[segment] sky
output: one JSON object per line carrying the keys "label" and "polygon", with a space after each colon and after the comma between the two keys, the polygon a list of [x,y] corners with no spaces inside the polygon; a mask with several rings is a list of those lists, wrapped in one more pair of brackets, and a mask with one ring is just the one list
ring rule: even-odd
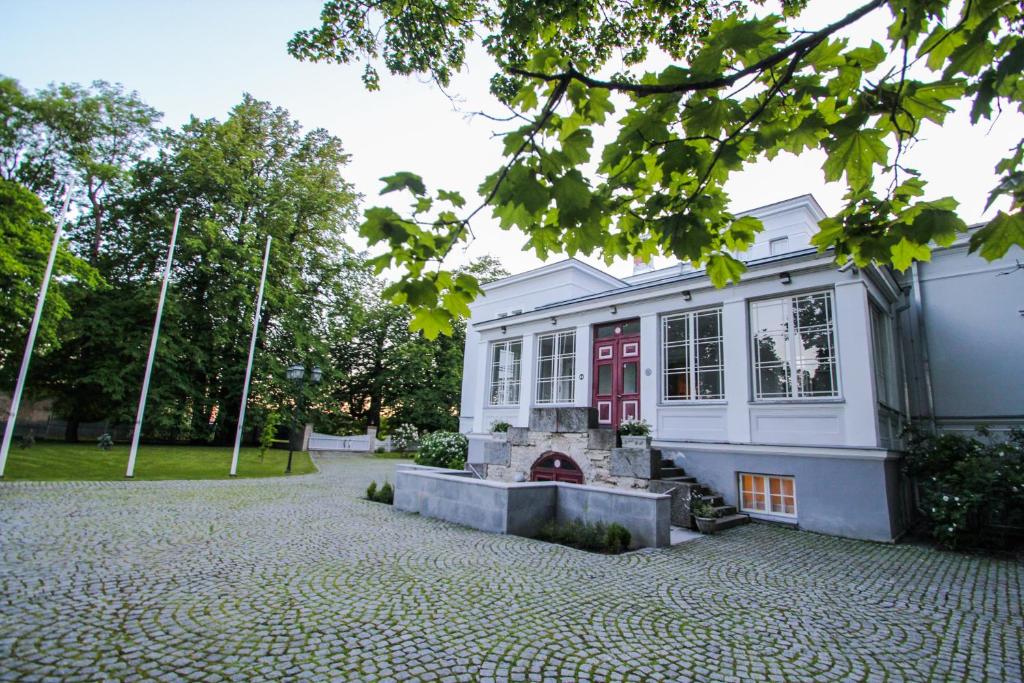
{"label": "sky", "polygon": [[[122,83],[164,114],[163,124],[178,127],[192,116],[224,118],[245,92],[285,108],[307,128],[322,127],[341,138],[353,158],[345,173],[367,205],[395,204],[396,196],[378,197],[381,177],[401,170],[421,174],[430,188],[454,189],[474,198],[481,179],[501,166],[501,147],[494,135],[502,125],[465,113],[479,110],[501,113],[486,89],[494,65],[480,49],[471,50],[466,70],[451,84],[456,103],[424,79],[391,76],[383,72],[380,92],[366,92],[359,77],[363,67],[302,63],[287,54],[286,43],[296,31],[318,25],[320,0],[177,0],[173,3],[132,0],[0,0],[0,72],[32,90],[54,82],[90,82],[98,79]],[[969,224],[992,216],[997,207],[984,212],[986,196],[995,182],[994,165],[1018,139],[1024,117],[1006,114],[993,126],[970,127],[965,108],[951,115],[943,127],[929,126],[906,158],[907,164],[922,170],[929,181],[928,197],[953,196],[961,202],[960,214]],[[795,157],[784,153],[771,162],[760,162],[732,180],[728,188],[737,212],[811,192],[828,213],[840,209],[845,186],[824,182],[820,169],[825,156],[814,153]],[[486,210],[474,223],[475,241],[453,258],[458,262],[490,253],[496,255],[511,272],[518,273],[543,264],[534,254],[521,251],[524,235],[500,230]],[[800,20],[807,28],[817,28],[848,10],[849,2],[814,0]],[[865,36],[885,23],[881,16],[849,33],[853,42],[866,42]],[[621,261],[606,269],[617,276],[630,274],[633,263]],[[594,255],[583,260],[605,267]],[[353,235],[353,246],[365,246]]]}

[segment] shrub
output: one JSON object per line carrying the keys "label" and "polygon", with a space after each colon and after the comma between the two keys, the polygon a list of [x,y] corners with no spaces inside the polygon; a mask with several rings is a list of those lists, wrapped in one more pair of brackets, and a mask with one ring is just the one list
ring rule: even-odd
{"label": "shrub", "polygon": [[689,503],[690,511],[695,517],[704,518],[718,518],[719,512],[712,504],[704,499],[702,495],[695,490],[697,489],[691,489]]}
{"label": "shrub", "polygon": [[618,429],[619,435],[628,436],[646,436],[650,435],[651,429],[650,425],[645,420],[629,419],[621,422]]}
{"label": "shrub", "polygon": [[948,548],[992,545],[998,538],[992,531],[995,527],[1024,527],[1024,430],[1012,430],[1005,439],[994,439],[986,430],[979,430],[978,439],[956,434],[930,435],[917,430],[907,430],[908,446],[902,469],[917,485],[918,507],[929,533],[941,546]]}
{"label": "shrub", "polygon": [[405,422],[397,427],[390,434],[392,450],[403,451],[408,450],[414,447],[419,437],[418,431],[414,425]]}
{"label": "shrub", "polygon": [[493,432],[504,433],[508,432],[512,425],[505,421],[495,421],[491,426],[490,430]]}
{"label": "shrub", "polygon": [[278,427],[283,419],[279,412],[271,412],[266,417],[259,436],[259,452],[260,462],[264,461],[266,452],[272,448],[277,432]]}
{"label": "shrub", "polygon": [[366,489],[366,498],[371,501],[380,503],[393,504],[394,492],[392,485],[386,481],[382,486],[378,488],[376,482],[372,481]]}
{"label": "shrub", "polygon": [[569,546],[587,551],[617,554],[627,550],[631,541],[631,534],[626,528],[617,523],[606,525],[600,522],[592,523],[579,520],[574,520],[561,524],[552,521],[546,524],[537,535],[537,539]]}
{"label": "shrub", "polygon": [[97,442],[98,447],[103,451],[110,451],[113,445],[113,439],[110,433],[104,433],[98,437]]}
{"label": "shrub", "polygon": [[423,437],[414,460],[419,465],[438,467],[461,470],[465,468],[468,449],[468,439],[460,433],[446,432],[434,432]]}

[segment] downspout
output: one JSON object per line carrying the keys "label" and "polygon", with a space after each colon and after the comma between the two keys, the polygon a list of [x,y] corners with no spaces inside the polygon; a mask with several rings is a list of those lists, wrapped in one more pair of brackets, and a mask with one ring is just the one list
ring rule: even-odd
{"label": "downspout", "polygon": [[910,301],[893,309],[893,320],[897,336],[895,341],[899,351],[899,368],[901,380],[903,398],[902,409],[900,416],[901,423],[901,446],[902,444],[902,432],[910,422],[911,403],[910,398],[908,367],[906,359],[906,346],[903,335],[903,326],[900,321],[900,315],[911,307]]}
{"label": "downspout", "polygon": [[927,410],[927,418],[930,432],[935,433],[936,429],[934,396],[931,378],[930,361],[925,331],[921,285],[918,263],[914,261],[911,266],[912,270],[913,291],[912,296],[912,309],[915,315],[917,331],[919,337],[925,387]]}

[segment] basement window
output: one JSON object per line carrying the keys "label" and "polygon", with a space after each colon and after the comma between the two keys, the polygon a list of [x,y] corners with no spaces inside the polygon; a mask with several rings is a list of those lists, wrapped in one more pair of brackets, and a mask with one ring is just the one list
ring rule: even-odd
{"label": "basement window", "polygon": [[745,473],[739,473],[740,510],[747,513],[775,515],[789,517],[796,517],[795,481],[794,477]]}

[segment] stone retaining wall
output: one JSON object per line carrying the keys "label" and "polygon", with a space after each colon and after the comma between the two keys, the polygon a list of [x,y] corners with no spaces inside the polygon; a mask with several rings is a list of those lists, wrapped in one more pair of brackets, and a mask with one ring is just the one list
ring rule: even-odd
{"label": "stone retaining wall", "polygon": [[398,509],[461,524],[486,531],[530,537],[536,535],[547,522],[554,520],[561,522],[573,520],[622,524],[631,532],[634,547],[661,547],[669,545],[670,496],[628,489],[549,482],[530,482],[512,483],[477,479],[468,472],[401,464],[396,467],[394,505]]}

